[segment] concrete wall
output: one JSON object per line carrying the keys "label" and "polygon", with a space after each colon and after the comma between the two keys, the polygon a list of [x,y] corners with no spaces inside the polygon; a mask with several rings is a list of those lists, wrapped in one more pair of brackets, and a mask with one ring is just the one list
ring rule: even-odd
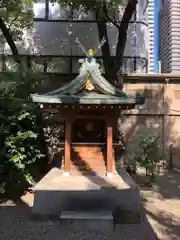
{"label": "concrete wall", "polygon": [[138,83],[138,80],[135,84],[131,83],[125,85],[127,92],[134,92],[138,91],[143,93],[146,97],[146,102],[142,110],[133,110],[124,114],[121,120],[121,130],[125,132],[125,137],[127,145],[127,157],[138,150],[137,145],[138,141],[137,140],[139,135],[145,135],[149,133],[159,137],[159,142],[161,151],[161,155],[168,161],[170,157],[170,144],[173,144],[172,158],[174,164],[180,167],[180,102],[180,84],[171,82],[169,83]]}

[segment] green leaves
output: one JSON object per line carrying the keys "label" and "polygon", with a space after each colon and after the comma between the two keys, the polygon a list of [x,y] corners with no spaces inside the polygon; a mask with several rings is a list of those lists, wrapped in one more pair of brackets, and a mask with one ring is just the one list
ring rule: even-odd
{"label": "green leaves", "polygon": [[24,181],[30,184],[34,184],[34,174],[37,172],[45,157],[44,152],[45,146],[43,145],[44,141],[41,129],[42,127],[39,121],[40,117],[39,115],[39,111],[37,111],[37,106],[32,103],[28,98],[29,94],[33,91],[31,85],[37,80],[37,76],[31,79],[31,75],[27,72],[25,78],[21,78],[23,77],[17,72],[13,74],[5,73],[1,75],[0,94],[0,109],[1,107],[0,116],[0,160],[1,164],[5,167],[7,176],[6,174],[5,183],[7,188],[11,187],[16,188],[18,181],[23,187]]}
{"label": "green leaves", "polygon": [[149,183],[153,185],[156,181],[156,177],[158,173],[158,166],[160,161],[159,146],[158,141],[158,137],[151,135],[147,135],[145,136],[140,136],[139,139],[139,147],[140,151],[136,154],[132,155],[128,162],[128,163],[133,170],[136,169],[136,165],[138,162],[140,166],[146,169],[146,174],[149,179]]}
{"label": "green leaves", "polygon": [[106,1],[100,0],[87,0],[89,1],[83,0],[51,0],[51,2],[57,2],[63,6],[70,7],[72,9],[81,8],[79,7],[84,8],[85,11],[91,10],[95,10],[101,4],[106,3],[107,6],[109,11],[116,8],[118,4],[123,5],[127,4],[127,0],[104,0]]}
{"label": "green leaves", "polygon": [[[32,0],[9,0],[7,1],[0,1],[0,7],[2,14],[0,14],[0,16],[4,21],[8,27],[10,31],[13,36],[13,39],[16,40],[21,39],[23,32],[24,29],[29,28],[32,26],[33,22],[33,15],[32,4]],[[4,36],[0,34],[0,40],[1,42],[5,42]]]}

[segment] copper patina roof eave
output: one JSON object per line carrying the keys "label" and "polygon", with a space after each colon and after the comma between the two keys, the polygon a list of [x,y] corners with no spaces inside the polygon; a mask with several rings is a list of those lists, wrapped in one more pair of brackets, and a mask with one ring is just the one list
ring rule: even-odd
{"label": "copper patina roof eave", "polygon": [[[45,103],[52,104],[50,103],[61,104],[128,104],[139,105],[144,104],[145,100],[143,96],[138,95],[132,96],[120,90],[111,84],[102,76],[102,72],[100,70],[99,65],[96,61],[96,59],[92,59],[90,62],[87,58],[82,65],[79,75],[73,80],[68,84],[54,91],[44,94],[35,94],[31,95],[33,102],[41,103]],[[85,96],[79,96],[78,93],[83,90],[87,81],[90,76],[92,84],[95,88],[100,94],[88,94]]]}
{"label": "copper patina roof eave", "polygon": [[130,104],[136,104],[140,105],[144,104],[145,98],[143,97],[133,97],[129,98],[113,97],[109,96],[103,97],[88,97],[70,96],[65,96],[67,95],[61,96],[48,96],[36,95],[32,95],[32,98],[33,102],[39,103],[56,104],[88,104],[105,104],[109,105]]}

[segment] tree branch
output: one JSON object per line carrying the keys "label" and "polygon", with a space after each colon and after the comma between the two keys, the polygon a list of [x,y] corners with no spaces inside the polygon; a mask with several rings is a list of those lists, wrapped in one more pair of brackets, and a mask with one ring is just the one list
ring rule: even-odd
{"label": "tree branch", "polygon": [[115,18],[110,17],[108,13],[108,9],[106,3],[107,5],[106,1],[103,1],[103,9],[105,16],[105,20],[111,22],[115,27],[119,29],[120,26],[118,24]]}
{"label": "tree branch", "polygon": [[20,64],[21,62],[19,55],[19,53],[15,43],[11,34],[4,21],[0,16],[0,28],[12,52],[14,60],[18,63]]}
{"label": "tree branch", "polygon": [[115,19],[116,18],[111,18],[111,17],[107,15],[105,18],[108,22],[112,23],[115,27],[119,29],[120,27]]}
{"label": "tree branch", "polygon": [[124,52],[127,38],[127,33],[128,27],[134,12],[136,11],[136,6],[138,2],[138,0],[129,0],[126,6],[121,23],[119,28],[118,29],[118,40],[116,50],[116,64],[117,72],[120,74],[122,70],[121,68],[122,68]]}
{"label": "tree branch", "polygon": [[97,7],[96,12],[96,16],[98,33],[100,41],[105,37],[106,41],[104,44],[101,49],[102,51],[102,57],[105,70],[105,75],[108,81],[110,82],[114,82],[116,78],[116,76],[115,65],[113,60],[111,57],[111,53],[110,46],[108,38],[108,35],[106,23],[104,16],[104,10],[102,5],[101,5]]}

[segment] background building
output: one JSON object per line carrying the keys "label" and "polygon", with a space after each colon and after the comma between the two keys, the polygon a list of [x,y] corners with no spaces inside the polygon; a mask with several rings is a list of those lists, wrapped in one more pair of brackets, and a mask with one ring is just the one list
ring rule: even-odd
{"label": "background building", "polygon": [[[61,7],[57,4],[53,4],[46,0],[39,0],[34,2],[33,8],[35,16],[33,28],[30,30],[24,32],[23,40],[17,44],[20,53],[29,64],[36,65],[39,71],[53,73],[51,72],[66,74],[77,74],[79,67],[78,59],[84,57],[84,55],[75,43],[75,38],[78,37],[81,42],[85,47],[87,49],[95,47],[99,42],[95,16],[94,12],[85,13],[82,8],[74,12]],[[123,67],[124,73],[135,72],[153,72],[155,68],[154,47],[154,0],[149,0],[149,5],[147,0],[139,0],[136,13],[134,15],[128,29],[128,36],[124,56],[124,63]],[[1,47],[2,59],[2,70],[12,70],[16,68],[16,66],[11,56],[11,52],[7,45]],[[111,24],[107,24],[108,31],[111,49],[111,53],[112,57],[115,56],[117,33],[116,28]],[[123,8],[120,6],[117,10],[117,18],[120,22],[123,12]],[[101,51],[99,51],[96,56],[101,58]]]}
{"label": "background building", "polygon": [[160,31],[159,42],[160,47],[159,50],[159,58],[161,62],[161,71],[164,72],[179,72],[180,70],[180,1],[178,0],[161,0],[159,15],[159,33]]}

